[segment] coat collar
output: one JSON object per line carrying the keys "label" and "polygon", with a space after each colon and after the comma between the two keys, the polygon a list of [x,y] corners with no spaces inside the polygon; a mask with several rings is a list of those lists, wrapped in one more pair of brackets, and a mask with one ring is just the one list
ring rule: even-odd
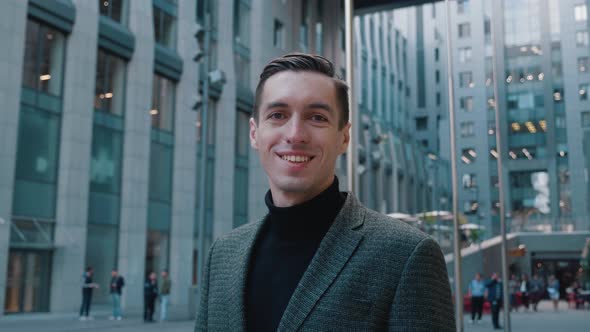
{"label": "coat collar", "polygon": [[[317,302],[341,271],[351,256],[363,237],[362,232],[358,229],[364,224],[365,209],[354,195],[350,191],[345,202],[331,227],[326,234],[319,247],[293,294],[283,314],[278,330],[297,330],[310,313]],[[267,218],[265,218],[247,231],[235,249],[235,255],[229,263],[236,268],[230,277],[230,287],[227,300],[229,305],[230,331],[243,331],[245,326],[245,293],[246,281],[249,270],[249,264],[255,243]]]}
{"label": "coat collar", "polygon": [[365,209],[356,198],[349,192],[346,201],[331,227],[321,242],[319,247],[293,294],[284,312],[278,328],[279,331],[294,331],[299,329],[301,325],[313,309],[317,302],[337,277],[361,241],[363,234],[359,228],[364,223]]}

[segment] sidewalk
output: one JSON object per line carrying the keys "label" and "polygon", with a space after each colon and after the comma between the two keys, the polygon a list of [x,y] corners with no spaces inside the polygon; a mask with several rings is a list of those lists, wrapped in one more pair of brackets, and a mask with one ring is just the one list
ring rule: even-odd
{"label": "sidewalk", "polygon": [[[119,321],[108,321],[108,313],[103,310],[96,310],[95,320],[89,321],[79,321],[77,316],[71,315],[39,314],[0,317],[0,331],[23,332],[39,331],[48,332],[88,332],[92,331],[109,332],[189,332],[194,330],[194,321],[175,321],[160,323],[144,323],[139,315],[132,316]],[[567,309],[566,303],[562,301],[558,312],[554,312],[549,301],[544,301],[540,303],[538,312],[516,312],[511,314],[512,332],[552,332],[557,331],[578,332],[587,331],[590,324],[590,310],[579,310]],[[470,315],[466,313],[464,323],[465,331],[493,331],[490,315],[483,315],[481,324],[469,324]],[[499,319],[502,323],[502,313]]]}
{"label": "sidewalk", "polygon": [[[579,332],[584,332],[589,330],[590,322],[590,310],[580,310],[568,309],[565,301],[559,302],[559,310],[555,312],[550,301],[546,300],[539,303],[538,312],[528,311],[524,311],[520,307],[520,311],[510,313],[512,331],[519,332],[551,332],[556,331]],[[482,321],[478,324],[470,324],[471,317],[470,312],[466,312],[464,316],[464,330],[469,332],[476,331],[494,331],[491,319],[491,315],[485,313],[482,317]],[[499,322],[503,326],[503,312],[501,312]]]}
{"label": "sidewalk", "polygon": [[9,315],[0,317],[0,331],[23,332],[39,331],[50,332],[102,331],[131,332],[163,332],[161,331],[180,332],[193,331],[194,327],[194,321],[168,321],[161,323],[145,323],[141,315],[135,314],[125,317],[121,321],[109,320],[110,311],[105,305],[104,309],[100,306],[92,310],[92,320],[84,321],[79,321],[77,314],[49,314],[45,313],[16,315]]}

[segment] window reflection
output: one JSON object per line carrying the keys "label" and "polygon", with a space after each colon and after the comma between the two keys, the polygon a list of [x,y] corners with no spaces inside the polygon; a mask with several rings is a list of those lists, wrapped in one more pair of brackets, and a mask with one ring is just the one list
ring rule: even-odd
{"label": "window reflection", "polygon": [[65,37],[61,32],[30,19],[27,22],[24,63],[23,68],[23,85],[33,89],[57,96],[61,95],[65,41]]}

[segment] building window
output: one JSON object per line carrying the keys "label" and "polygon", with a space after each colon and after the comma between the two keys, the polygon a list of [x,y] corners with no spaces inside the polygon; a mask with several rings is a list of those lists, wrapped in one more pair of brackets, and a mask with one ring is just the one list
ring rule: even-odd
{"label": "building window", "polygon": [[586,83],[587,84],[581,84],[579,87],[579,92],[580,100],[582,100],[583,101],[588,100],[588,95],[590,92],[590,84]]}
{"label": "building window", "polygon": [[462,182],[463,188],[472,188],[477,187],[476,176],[476,174],[471,173],[467,173],[462,176]]}
{"label": "building window", "polygon": [[465,13],[469,11],[469,0],[457,0],[457,12],[460,14]]}
{"label": "building window", "polygon": [[428,118],[425,116],[421,117],[417,117],[415,118],[416,128],[417,131],[423,131],[428,129]]}
{"label": "building window", "polygon": [[476,214],[478,210],[479,206],[478,202],[474,200],[469,200],[464,202],[464,214],[471,215]]}
{"label": "building window", "polygon": [[466,164],[470,164],[475,161],[475,160],[477,156],[476,152],[474,148],[466,148],[462,149],[462,154],[461,158],[462,162]]}
{"label": "building window", "polygon": [[309,28],[308,19],[309,21],[309,5],[308,0],[302,0],[301,9],[301,20],[299,28],[299,45],[303,52],[307,52],[309,44],[308,38]]}
{"label": "building window", "polygon": [[174,108],[174,83],[170,80],[163,77],[155,73],[153,79],[152,102],[152,106],[150,111],[152,123],[152,128],[173,132]]}
{"label": "building window", "polygon": [[473,98],[470,96],[466,97],[461,97],[460,100],[460,109],[464,111],[469,112],[473,111]]}
{"label": "building window", "polygon": [[158,7],[154,5],[153,10],[154,30],[155,40],[157,43],[169,48],[174,49],[176,46],[176,17],[173,16],[167,13]]}
{"label": "building window", "polygon": [[250,6],[247,1],[243,0],[235,0],[235,14],[234,31],[235,41],[242,46],[249,47],[250,43],[250,19],[251,11]]}
{"label": "building window", "polygon": [[124,0],[98,0],[99,5],[100,15],[108,17],[113,20],[120,23],[124,23],[125,17],[124,13],[125,7],[124,8],[125,3]]}
{"label": "building window", "polygon": [[436,63],[437,62],[439,61],[439,54],[440,52],[438,47],[436,49],[435,47],[434,53],[435,51],[434,55]]}
{"label": "building window", "polygon": [[488,120],[488,135],[495,135],[495,133],[496,127],[495,120]]}
{"label": "building window", "polygon": [[441,94],[442,93],[438,92],[436,94],[436,105],[439,106],[440,106],[441,102]]}
{"label": "building window", "polygon": [[316,54],[323,54],[323,21],[322,23],[323,17],[323,2],[318,0],[317,5],[317,21],[315,25],[315,50]]}
{"label": "building window", "polygon": [[587,8],[586,4],[579,4],[581,5],[576,5],[574,8],[574,12],[575,20],[578,22],[586,21],[587,19]]}
{"label": "building window", "polygon": [[32,20],[27,19],[25,50],[23,69],[23,85],[30,88],[56,96],[60,96],[63,76],[63,63],[65,47],[65,36],[56,30]]}
{"label": "building window", "polygon": [[458,25],[458,37],[461,38],[465,38],[470,37],[470,24],[468,23],[462,23]]}
{"label": "building window", "polygon": [[586,56],[584,57],[579,57],[577,61],[578,63],[578,71],[582,73],[586,73],[586,72],[590,71],[590,58]]}
{"label": "building window", "polygon": [[584,47],[589,45],[589,36],[588,31],[584,31],[577,31],[576,34],[576,45],[579,47]]}
{"label": "building window", "polygon": [[249,113],[238,110],[236,120],[236,128],[235,143],[236,148],[235,152],[236,156],[235,165],[234,190],[234,219],[233,226],[237,227],[247,223],[248,219],[248,162],[249,148],[249,121],[250,115]]}
{"label": "building window", "polygon": [[435,79],[436,83],[440,83],[440,71],[437,69],[435,72]]}
{"label": "building window", "polygon": [[466,72],[460,72],[459,75],[459,86],[463,88],[473,88],[474,86],[473,77],[472,72],[468,71]]}
{"label": "building window", "polygon": [[583,128],[590,128],[590,111],[585,111],[581,113],[581,124]]}
{"label": "building window", "polygon": [[474,123],[471,121],[467,121],[469,122],[463,122],[460,124],[460,128],[461,136],[464,137],[469,137],[474,136]]}
{"label": "building window", "polygon": [[470,47],[466,47],[462,48],[459,48],[459,61],[462,63],[470,62],[472,57],[472,48]]}
{"label": "building window", "polygon": [[98,110],[113,114],[119,115],[123,115],[124,104],[125,64],[124,60],[107,52],[102,49],[98,49],[97,60],[95,89],[94,108]]}
{"label": "building window", "polygon": [[274,22],[273,43],[273,45],[277,48],[284,49],[285,47],[285,31],[283,23],[280,21],[275,19]]}

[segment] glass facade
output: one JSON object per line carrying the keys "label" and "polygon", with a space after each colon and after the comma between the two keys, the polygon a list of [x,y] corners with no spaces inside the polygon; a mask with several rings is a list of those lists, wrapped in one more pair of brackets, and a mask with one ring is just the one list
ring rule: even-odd
{"label": "glass facade", "polygon": [[236,133],[235,137],[236,151],[235,156],[236,160],[235,164],[234,195],[234,222],[233,224],[234,228],[242,225],[248,222],[248,205],[249,197],[248,193],[249,189],[248,182],[248,178],[249,166],[248,168],[250,146],[249,141],[249,121],[250,115],[249,113],[238,110],[237,114]]}
{"label": "glass facade", "polygon": [[28,88],[54,96],[61,96],[62,91],[63,69],[65,46],[65,38],[64,34],[45,24],[35,21],[32,19],[28,19],[26,29],[25,51],[23,69],[23,85]]}
{"label": "glass facade", "polygon": [[152,88],[152,106],[150,110],[152,128],[164,131],[171,132],[173,131],[174,117],[174,96],[175,90],[173,81],[170,80],[158,74],[154,74]]}
{"label": "glass facade", "polygon": [[13,206],[12,215],[51,219],[55,218],[55,206],[61,120],[61,102],[65,35],[39,22],[28,18],[26,29],[25,51],[23,65],[23,91],[21,95],[21,111],[20,109]]}
{"label": "glass facade", "polygon": [[126,19],[127,17],[126,12],[126,8],[127,0],[98,0],[99,11],[102,16],[106,16],[115,21],[126,25]]}
{"label": "glass facade", "polygon": [[122,59],[109,53],[99,47],[97,57],[96,80],[95,85],[94,108],[97,110],[118,115],[122,115],[125,101],[124,95],[125,87],[125,61]]}
{"label": "glass facade", "polygon": [[155,41],[159,44],[171,49],[176,49],[176,16],[169,12],[164,10],[158,6],[154,6],[153,11],[154,31]]}

